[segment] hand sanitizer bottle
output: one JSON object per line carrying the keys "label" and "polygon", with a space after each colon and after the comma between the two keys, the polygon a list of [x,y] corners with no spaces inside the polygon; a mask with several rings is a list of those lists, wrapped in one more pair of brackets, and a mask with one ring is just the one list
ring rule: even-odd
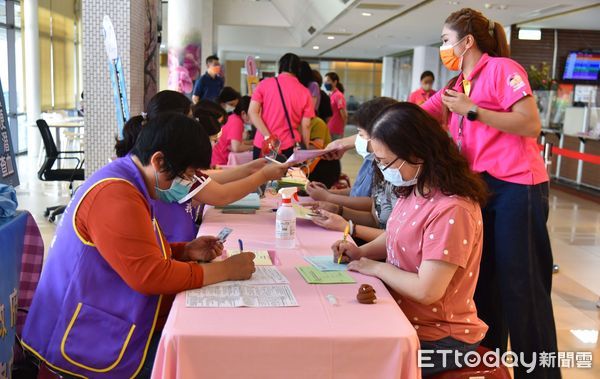
{"label": "hand sanitizer bottle", "polygon": [[279,193],[282,197],[282,202],[276,213],[276,247],[287,249],[295,247],[296,217],[294,210],[291,203],[293,197],[297,200],[297,187],[280,188]]}

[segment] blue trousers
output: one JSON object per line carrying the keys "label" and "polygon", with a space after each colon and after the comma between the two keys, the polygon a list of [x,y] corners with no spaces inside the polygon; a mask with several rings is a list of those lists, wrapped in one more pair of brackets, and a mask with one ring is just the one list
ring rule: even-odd
{"label": "blue trousers", "polygon": [[[509,335],[512,352],[524,353],[526,361],[532,361],[534,351],[539,357],[539,352],[557,352],[557,342],[555,324],[551,300],[552,270],[553,263],[552,252],[546,224],[548,217],[548,182],[535,185],[523,185],[501,181],[484,172],[482,176],[486,182],[491,193],[491,198],[483,210],[484,236],[482,257],[479,278],[475,295],[475,300],[479,317],[488,324],[490,329],[481,344],[490,349],[499,348],[502,352],[506,351]],[[523,368],[514,368],[515,378],[560,378],[560,370],[556,368],[538,368],[528,375]]]}

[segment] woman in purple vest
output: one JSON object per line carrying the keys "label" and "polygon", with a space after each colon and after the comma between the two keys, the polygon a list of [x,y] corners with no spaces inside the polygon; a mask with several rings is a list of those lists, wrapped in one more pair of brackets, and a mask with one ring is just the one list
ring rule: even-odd
{"label": "woman in purple vest", "polygon": [[[287,166],[270,164],[265,159],[257,159],[247,164],[225,170],[204,170],[196,172],[197,182],[190,194],[184,198],[181,204],[175,202],[169,203],[159,202],[155,204],[156,217],[160,222],[167,240],[171,242],[185,242],[194,239],[198,231],[198,227],[195,221],[198,217],[197,206],[202,203],[217,206],[226,205],[242,198],[267,181],[281,178],[287,172]],[[115,148],[118,157],[126,156],[134,146],[137,137],[146,123],[160,113],[169,111],[181,113],[188,116],[192,115],[190,100],[184,95],[175,91],[165,90],[157,93],[149,102],[147,106],[147,112],[139,116],[134,116],[125,124],[122,139],[117,141]],[[207,123],[219,121],[200,116],[198,120],[206,129]],[[205,116],[212,116],[209,111],[205,111]],[[197,110],[196,114],[200,115],[203,110]],[[207,108],[205,103],[203,109]]]}
{"label": "woman in purple vest", "polygon": [[254,271],[253,253],[244,253],[216,263],[207,263],[222,253],[223,245],[213,236],[204,236],[185,244],[168,244],[156,219],[153,204],[180,197],[179,186],[191,187],[196,170],[207,167],[211,158],[209,138],[196,121],[179,113],[163,113],[146,123],[129,155],[115,160],[94,173],[79,189],[66,209],[49,252],[23,331],[23,346],[44,364],[66,377],[97,378],[116,378],[149,377],[160,332],[173,298],[168,295],[222,281],[248,279]]}

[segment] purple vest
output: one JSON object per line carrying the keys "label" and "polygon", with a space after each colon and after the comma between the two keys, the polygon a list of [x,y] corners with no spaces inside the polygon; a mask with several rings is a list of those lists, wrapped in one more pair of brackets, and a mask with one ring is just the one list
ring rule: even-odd
{"label": "purple vest", "polygon": [[155,216],[161,226],[161,230],[166,238],[168,242],[188,242],[196,238],[198,227],[195,223],[196,210],[193,209],[191,200],[183,204],[173,203],[166,203],[162,201],[152,199],[151,204],[155,212]]}
{"label": "purple vest", "polygon": [[[130,288],[108,264],[93,245],[79,237],[74,225],[74,216],[80,202],[95,185],[104,180],[125,180],[134,186],[152,204],[141,174],[129,156],[110,163],[93,174],[78,190],[66,210],[59,226],[45,262],[44,267],[23,331],[23,345],[51,367],[73,375],[95,378],[133,378],[142,367],[157,318],[162,296],[146,296]],[[160,231],[156,239],[159,246]],[[163,251],[166,260],[168,253]]]}

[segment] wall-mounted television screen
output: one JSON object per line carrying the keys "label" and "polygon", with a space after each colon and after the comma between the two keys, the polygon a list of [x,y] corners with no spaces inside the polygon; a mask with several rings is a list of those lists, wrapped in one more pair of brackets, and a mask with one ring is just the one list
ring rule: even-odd
{"label": "wall-mounted television screen", "polygon": [[568,56],[565,63],[565,67],[563,75],[563,80],[570,81],[599,81],[600,65],[600,52],[571,51]]}

